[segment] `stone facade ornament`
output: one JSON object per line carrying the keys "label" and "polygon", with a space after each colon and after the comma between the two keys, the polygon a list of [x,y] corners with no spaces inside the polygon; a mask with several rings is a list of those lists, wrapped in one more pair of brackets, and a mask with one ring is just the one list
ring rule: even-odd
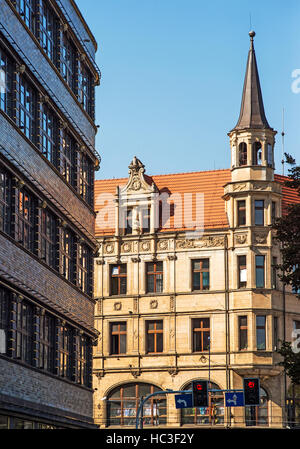
{"label": "stone facade ornament", "polygon": [[167,250],[168,248],[168,240],[160,240],[157,245],[159,250]]}
{"label": "stone facade ornament", "polygon": [[150,303],[150,308],[152,309],[156,309],[158,306],[158,301],[156,300],[151,300]]}
{"label": "stone facade ornament", "polygon": [[208,247],[212,247],[223,246],[224,244],[224,236],[205,236],[205,237],[198,239],[179,239],[176,243],[176,248],[182,249],[195,248]]}
{"label": "stone facade ornament", "polygon": [[168,373],[173,377],[178,374],[178,369],[174,367],[175,368],[172,368],[168,369]]}
{"label": "stone facade ornament", "polygon": [[130,242],[126,242],[122,244],[121,249],[122,252],[128,253],[132,251],[132,244]]}
{"label": "stone facade ornament", "polygon": [[145,242],[141,242],[141,250],[144,251],[150,251],[151,245],[150,241],[143,241]]}
{"label": "stone facade ornament", "polygon": [[113,243],[109,243],[104,246],[104,251],[105,253],[110,254],[114,252],[114,245]]}
{"label": "stone facade ornament", "polygon": [[235,238],[235,243],[238,244],[243,244],[247,243],[247,234],[237,234],[233,237]]}
{"label": "stone facade ornament", "polygon": [[122,308],[122,303],[120,302],[115,302],[114,305],[114,310],[116,311],[120,311]]}
{"label": "stone facade ornament", "polygon": [[241,191],[246,189],[247,185],[248,184],[245,183],[241,184],[233,184],[232,190],[235,191]]}
{"label": "stone facade ornament", "polygon": [[254,236],[254,243],[260,244],[264,244],[268,242],[267,241],[268,233],[255,233]]}

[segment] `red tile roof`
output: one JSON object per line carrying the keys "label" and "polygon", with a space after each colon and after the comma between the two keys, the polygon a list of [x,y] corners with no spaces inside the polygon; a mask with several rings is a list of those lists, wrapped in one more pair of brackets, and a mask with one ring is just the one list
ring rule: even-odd
{"label": "red tile roof", "polygon": [[[145,175],[146,180],[150,185],[154,181],[160,193],[167,191],[170,195],[180,193],[183,202],[182,205],[186,204],[185,211],[191,214],[195,209],[196,193],[204,193],[204,229],[223,229],[228,227],[228,223],[227,216],[225,212],[225,203],[222,197],[224,194],[224,185],[231,181],[231,174],[230,169],[219,170],[171,174],[149,176]],[[129,178],[119,178],[117,179],[95,180],[95,211],[97,212],[96,225],[96,236],[106,235],[110,235],[114,234],[115,224],[115,204],[112,199],[116,192],[116,186],[125,186]],[[185,221],[180,209],[180,205],[176,204],[177,209],[171,217],[167,227],[167,223],[163,223],[162,232],[173,230],[194,229],[184,223],[181,225],[180,220]],[[283,211],[286,212],[287,205],[291,203],[300,203],[300,198],[295,190],[282,185],[283,197]],[[280,175],[275,175],[275,180],[283,184],[287,178]],[[192,204],[189,204],[188,197],[183,195],[188,193],[193,194],[192,199]],[[190,218],[195,219],[194,215]]]}

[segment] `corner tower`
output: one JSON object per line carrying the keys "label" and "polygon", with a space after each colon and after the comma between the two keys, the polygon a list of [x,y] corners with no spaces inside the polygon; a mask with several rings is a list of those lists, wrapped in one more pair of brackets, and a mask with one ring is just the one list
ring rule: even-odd
{"label": "corner tower", "polygon": [[274,148],[276,131],[270,127],[265,115],[254,46],[254,41],[255,31],[249,32],[250,40],[250,46],[247,63],[240,113],[238,121],[236,125],[228,134],[230,138],[231,156],[232,181],[258,180],[265,181],[273,181],[274,177]]}

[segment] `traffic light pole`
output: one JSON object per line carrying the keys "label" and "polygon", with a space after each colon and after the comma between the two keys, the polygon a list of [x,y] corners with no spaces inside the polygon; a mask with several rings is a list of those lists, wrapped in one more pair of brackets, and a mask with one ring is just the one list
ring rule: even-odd
{"label": "traffic light pole", "polygon": [[[136,429],[139,429],[139,418],[144,406],[145,402],[150,398],[154,396],[160,395],[171,394],[190,394],[194,391],[190,390],[180,390],[178,391],[169,390],[165,391],[158,391],[148,395],[145,398],[141,397],[139,406],[137,411],[136,420]],[[140,427],[142,430],[143,426],[143,422],[142,421],[143,417],[141,415]]]}

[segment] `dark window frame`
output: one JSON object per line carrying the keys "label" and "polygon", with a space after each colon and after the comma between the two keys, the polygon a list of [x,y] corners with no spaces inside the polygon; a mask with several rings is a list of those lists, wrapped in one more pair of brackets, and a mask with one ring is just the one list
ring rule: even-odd
{"label": "dark window frame", "polygon": [[45,261],[46,264],[55,269],[57,264],[57,219],[55,215],[51,213],[48,209],[41,208],[41,217],[39,233],[40,233],[40,258]]}
{"label": "dark window frame", "polygon": [[75,247],[74,249],[75,243],[75,236],[71,230],[67,227],[65,228],[61,228],[60,233],[60,274],[71,283],[74,283],[74,276],[75,264],[74,257]]}
{"label": "dark window frame", "polygon": [[[110,267],[110,294],[113,295],[123,295],[127,294],[127,264],[112,264]],[[122,283],[122,279],[125,279],[125,285],[124,290],[123,292]],[[118,273],[114,274],[113,275],[113,271],[114,267],[118,269]],[[125,272],[121,272],[122,267],[126,267]]]}
{"label": "dark window frame", "polygon": [[[147,320],[146,323],[146,353],[149,354],[158,354],[163,353],[164,349],[164,343],[163,341],[164,339],[163,320]],[[154,327],[153,329],[149,329],[152,324]],[[149,349],[153,347],[153,351]]]}
{"label": "dark window frame", "polygon": [[23,74],[17,73],[16,76],[16,123],[18,127],[32,143],[36,144],[37,126],[37,92]]}
{"label": "dark window frame", "polygon": [[[110,347],[110,354],[113,355],[126,354],[127,350],[127,322],[125,321],[120,321],[118,322],[113,322],[109,323],[109,329],[110,341],[109,339]],[[122,347],[124,345],[125,350],[123,352]],[[117,330],[112,329],[116,326],[117,326]],[[122,327],[126,327],[123,330]]]}
{"label": "dark window frame", "polygon": [[[206,317],[199,318],[192,318],[192,353],[204,352],[208,352],[210,345],[210,336],[211,332],[210,323],[210,318]],[[205,344],[205,342],[207,339],[209,343]]]}
{"label": "dark window frame", "polygon": [[[267,342],[266,337],[266,331],[267,319],[266,315],[256,315],[256,348],[259,352],[261,350],[266,350],[266,346]],[[263,318],[263,324],[258,324],[259,319],[260,319]],[[264,331],[262,332],[259,331]]]}
{"label": "dark window frame", "polygon": [[237,227],[246,226],[246,200],[237,200]]}
{"label": "dark window frame", "polygon": [[[209,290],[210,288],[210,265],[209,258],[204,258],[200,259],[192,259],[192,291],[200,291]],[[198,289],[194,281],[194,277],[196,273],[199,273],[199,287]],[[208,284],[206,287],[204,280],[204,274],[208,272]],[[196,262],[200,264],[200,268],[196,270],[195,266]],[[203,267],[204,263],[208,262],[208,267]]]}
{"label": "dark window frame", "polygon": [[36,216],[37,202],[35,197],[24,188],[16,188],[15,195],[16,202],[15,205],[15,231],[14,236],[15,240],[23,246],[29,251],[34,252],[34,246],[36,227]]}
{"label": "dark window frame", "polygon": [[58,28],[57,17],[54,11],[45,0],[39,0],[39,18],[40,16],[39,25],[39,41],[41,46],[51,61],[55,64],[57,59],[57,55],[56,50],[58,42],[57,41]]}
{"label": "dark window frame", "polygon": [[242,271],[246,270],[246,276],[247,274],[247,256],[245,255],[238,255],[238,287],[239,289],[248,287],[247,286],[247,279],[246,281],[242,281],[241,278]]}
{"label": "dark window frame", "polygon": [[[265,256],[263,255],[256,255],[255,258],[255,276],[256,288],[265,288]],[[260,283],[258,282],[260,277],[262,277],[263,281],[264,282]],[[259,261],[262,260],[262,263]]]}
{"label": "dark window frame", "polygon": [[[164,274],[163,265],[163,261],[159,261],[155,262],[146,262],[146,289],[147,293],[162,293],[163,291],[163,272]],[[150,279],[148,278],[153,278],[153,288],[150,287]],[[150,271],[150,266],[153,265],[153,269],[154,270]],[[161,269],[158,268],[161,267]]]}
{"label": "dark window frame", "polygon": [[254,222],[255,226],[264,226],[265,220],[265,216],[264,218],[265,212],[265,201],[263,200],[255,199],[254,202]]}
{"label": "dark window frame", "polygon": [[38,316],[38,327],[39,331],[38,346],[38,368],[53,373],[54,371],[54,362],[55,346],[54,342],[55,330],[55,318],[47,313],[40,313]]}
{"label": "dark window frame", "polygon": [[22,18],[26,25],[32,32],[34,34],[35,34],[36,26],[36,1],[34,0],[15,0],[14,2],[16,10]]}
{"label": "dark window frame", "polygon": [[11,235],[11,225],[12,203],[12,178],[10,174],[4,167],[0,166],[0,229],[7,234]]}
{"label": "dark window frame", "polygon": [[[11,57],[7,55],[7,54],[0,46],[0,69],[3,73],[0,73],[0,109],[12,118],[13,114],[13,84],[14,68],[15,64]],[[1,84],[4,83],[4,86]]]}
{"label": "dark window frame", "polygon": [[33,360],[33,318],[34,314],[33,305],[26,301],[22,300],[23,301],[17,301],[16,306],[16,347],[15,358],[20,360],[31,365]]}
{"label": "dark window frame", "polygon": [[[240,351],[247,350],[248,348],[248,315],[238,316],[238,332],[239,340],[238,338],[239,349]],[[245,323],[241,322],[244,321]]]}

